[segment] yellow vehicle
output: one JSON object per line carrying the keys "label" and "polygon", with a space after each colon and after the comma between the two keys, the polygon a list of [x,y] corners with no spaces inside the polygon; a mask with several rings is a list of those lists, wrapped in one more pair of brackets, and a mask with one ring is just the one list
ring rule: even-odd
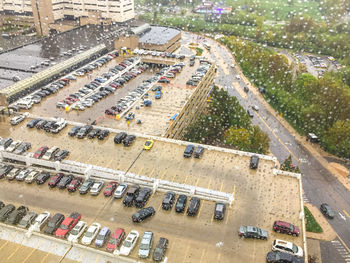
{"label": "yellow vehicle", "polygon": [[144,145],[144,149],[146,150],[150,150],[152,147],[154,143],[154,141],[152,140],[147,140]]}

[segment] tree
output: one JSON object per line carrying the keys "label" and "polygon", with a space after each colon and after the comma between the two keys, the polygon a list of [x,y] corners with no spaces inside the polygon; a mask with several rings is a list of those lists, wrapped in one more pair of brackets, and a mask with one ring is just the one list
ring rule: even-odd
{"label": "tree", "polygon": [[292,163],[292,157],[290,154],[289,156],[282,164],[280,169],[286,171],[297,173],[300,173],[300,171],[299,167]]}
{"label": "tree", "polygon": [[225,140],[224,142],[229,145],[233,146],[240,150],[244,151],[248,151],[250,148],[250,143],[251,145],[250,138],[250,132],[243,128],[237,128],[231,127],[225,132],[224,136]]}
{"label": "tree", "polygon": [[251,142],[249,151],[252,152],[264,154],[267,154],[269,151],[269,146],[270,140],[267,134],[262,131],[258,126],[253,126],[251,131],[250,134],[250,142]]}

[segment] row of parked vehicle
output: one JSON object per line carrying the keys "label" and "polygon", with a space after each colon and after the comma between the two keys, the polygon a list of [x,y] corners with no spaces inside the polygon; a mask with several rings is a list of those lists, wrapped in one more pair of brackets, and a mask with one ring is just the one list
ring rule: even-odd
{"label": "row of parked vehicle", "polygon": [[27,123],[27,127],[32,129],[33,128],[35,127],[36,128],[39,130],[44,130],[44,131],[56,134],[58,133],[67,126],[67,122],[62,118],[59,118],[56,120],[51,121],[42,119],[40,118],[35,118],[37,119],[33,119]]}
{"label": "row of parked vehicle", "polygon": [[[139,233],[135,230],[131,230],[127,237],[125,230],[121,228],[117,228],[113,232],[107,227],[101,227],[101,224],[94,222],[88,227],[87,223],[81,220],[82,216],[79,212],[73,212],[67,217],[60,213],[56,213],[51,217],[50,212],[46,211],[38,215],[36,212],[30,211],[26,206],[20,206],[16,209],[15,205],[9,204],[6,205],[0,200],[0,222],[4,222],[24,229],[28,229],[28,232],[43,232],[48,235],[54,235],[58,238],[62,238],[74,243],[79,242],[84,245],[90,245],[94,244],[96,248],[103,248],[106,244],[106,250],[115,254],[120,255],[128,256],[136,245],[139,238]],[[138,253],[140,258],[148,258],[151,253],[153,245],[153,240],[154,236],[152,232],[146,231],[142,236]],[[153,261],[161,261],[165,254],[169,241],[165,238],[160,238],[153,252]]]}
{"label": "row of parked vehicle", "polygon": [[200,65],[196,71],[186,83],[186,85],[193,86],[197,86],[202,79],[204,77],[211,66],[211,63],[207,61],[202,61],[201,60]]}
{"label": "row of parked vehicle", "polygon": [[170,53],[172,52],[163,52],[157,51],[145,50],[136,48],[135,50],[134,48],[133,54],[138,55],[144,55],[144,56],[148,55],[160,57],[167,58],[174,58],[182,60],[185,59],[185,55]]}
{"label": "row of parked vehicle", "polygon": [[86,136],[90,139],[98,138],[99,140],[103,140],[108,136],[110,132],[107,130],[105,130],[97,128],[93,128],[93,126],[91,125],[87,125],[83,126],[74,126],[68,133],[69,136],[74,137],[81,139],[85,138]]}
{"label": "row of parked vehicle", "polygon": [[[304,262],[303,258],[303,249],[291,242],[286,241],[278,239],[273,241],[272,252],[267,253],[267,262],[272,263],[282,262],[297,263]],[[241,226],[238,231],[239,237],[244,238],[254,238],[258,239],[267,240],[268,238],[268,232],[265,230],[255,226]],[[272,229],[276,232],[291,235],[296,237],[300,235],[300,229],[296,226],[290,223],[278,220],[273,223]],[[285,261],[278,261],[279,258],[283,258]]]}
{"label": "row of parked vehicle", "polygon": [[112,81],[109,81],[108,85],[104,85],[102,84],[114,77],[122,71],[133,64],[136,58],[129,58],[124,60],[116,66],[110,69],[109,72],[105,73],[101,76],[96,78],[91,83],[87,84],[77,92],[70,95],[67,99],[73,101],[73,103],[78,100],[81,100],[75,104],[73,108],[79,110],[83,110],[87,107],[91,107],[94,103],[116,91],[117,88],[122,88],[124,84],[143,72],[149,67],[144,64],[136,67],[127,72],[123,73],[123,75],[118,77]]}
{"label": "row of parked vehicle", "polygon": [[27,142],[15,141],[14,142],[12,138],[1,138],[0,136],[0,150],[6,150],[7,152],[11,152],[17,154],[24,154],[27,150],[31,148],[31,143]]}

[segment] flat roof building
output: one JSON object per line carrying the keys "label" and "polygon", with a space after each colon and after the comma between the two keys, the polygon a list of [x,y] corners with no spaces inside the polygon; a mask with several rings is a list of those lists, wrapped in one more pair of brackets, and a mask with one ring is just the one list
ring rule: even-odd
{"label": "flat roof building", "polygon": [[139,47],[143,49],[172,52],[180,47],[181,31],[177,29],[173,28],[164,27],[158,26],[151,26],[149,30],[142,35],[139,39]]}

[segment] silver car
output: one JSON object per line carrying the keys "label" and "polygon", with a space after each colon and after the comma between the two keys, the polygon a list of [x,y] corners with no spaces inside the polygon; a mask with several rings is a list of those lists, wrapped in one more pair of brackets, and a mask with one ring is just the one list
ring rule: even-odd
{"label": "silver car", "polygon": [[101,191],[104,185],[104,182],[102,181],[98,181],[94,183],[90,190],[90,194],[93,195],[98,195]]}
{"label": "silver car", "polygon": [[24,181],[27,176],[34,170],[30,168],[23,170],[16,176],[16,180],[20,181]]}
{"label": "silver car", "polygon": [[118,199],[122,198],[122,197],[126,190],[128,186],[126,183],[122,183],[118,185],[114,193],[114,198]]}
{"label": "silver car", "polygon": [[153,244],[153,233],[149,231],[145,231],[143,235],[141,240],[138,254],[140,258],[148,258],[150,254],[151,249]]}

